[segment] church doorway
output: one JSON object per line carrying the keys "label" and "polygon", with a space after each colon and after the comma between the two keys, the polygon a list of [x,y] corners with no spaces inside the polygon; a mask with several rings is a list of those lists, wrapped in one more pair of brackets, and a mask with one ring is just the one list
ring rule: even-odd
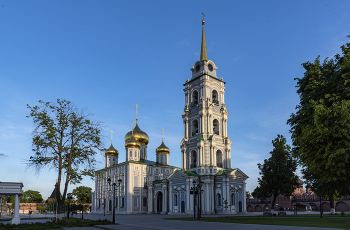
{"label": "church doorway", "polygon": [[162,211],[162,195],[163,197],[162,192],[158,192],[157,197],[157,213],[161,213]]}
{"label": "church doorway", "polygon": [[183,200],[181,203],[181,212],[184,213],[185,211],[185,203]]}
{"label": "church doorway", "polygon": [[239,212],[242,212],[242,201],[239,201]]}

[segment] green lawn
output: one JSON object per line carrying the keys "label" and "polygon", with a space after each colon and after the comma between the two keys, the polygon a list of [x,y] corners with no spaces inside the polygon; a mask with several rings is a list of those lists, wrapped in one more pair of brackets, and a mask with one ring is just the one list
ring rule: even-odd
{"label": "green lawn", "polygon": [[63,219],[56,222],[38,223],[26,224],[22,224],[16,225],[6,224],[6,225],[0,222],[0,229],[24,230],[36,230],[55,229],[60,229],[68,227],[91,227],[95,225],[109,225],[114,224],[110,221],[105,219],[106,220],[94,220],[73,218],[67,219],[68,218],[63,218]]}
{"label": "green lawn", "polygon": [[[234,217],[230,216],[224,217],[201,217],[200,221],[214,222],[235,223],[252,224],[271,225],[294,226],[316,227],[333,228],[338,228],[343,229],[350,230],[350,219],[348,214],[346,217],[342,217],[339,215],[324,215],[324,218],[320,218],[320,216],[316,214],[304,214],[306,215],[288,216],[278,216],[274,217],[268,216],[240,216]],[[165,219],[177,220],[198,221],[197,219],[191,218],[167,218]]]}

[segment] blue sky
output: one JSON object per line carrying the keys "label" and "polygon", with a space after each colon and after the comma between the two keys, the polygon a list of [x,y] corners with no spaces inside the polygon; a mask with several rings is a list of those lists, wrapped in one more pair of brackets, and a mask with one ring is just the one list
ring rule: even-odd
{"label": "blue sky", "polygon": [[[155,150],[161,143],[161,127],[165,128],[165,143],[171,150],[170,165],[181,166],[180,142],[183,137],[182,115],[185,100],[183,85],[187,78],[191,78],[190,68],[199,59],[201,31],[201,12],[205,13],[208,56],[218,67],[217,73],[226,83],[225,101],[229,113],[228,134],[232,141],[232,168],[238,167],[250,177],[247,181],[247,190],[252,192],[257,185],[259,174],[257,163],[262,163],[272,149],[271,141],[279,134],[283,134],[291,145],[287,120],[298,103],[294,78],[301,78],[304,72],[301,63],[313,60],[320,54],[322,60],[341,52],[339,47],[349,41],[350,27],[350,1],[153,1],[0,1],[0,181],[23,182],[25,190],[31,189],[40,191],[45,199],[51,194],[57,175],[55,169],[45,170],[38,174],[23,163],[32,155],[31,146],[32,119],[26,118],[29,112],[25,105],[37,105],[39,100],[55,102],[57,98],[69,100],[93,114],[93,119],[102,121],[105,125],[103,141],[108,148],[110,141],[109,129],[115,131],[113,142],[120,154],[119,161],[125,161],[124,136],[131,128],[130,120],[135,119],[135,103],[139,104],[139,127],[149,134],[148,159],[155,160]],[[99,170],[104,166],[103,154],[96,155]],[[87,178],[80,184],[94,188],[94,182]],[[70,186],[69,191],[76,187]]]}

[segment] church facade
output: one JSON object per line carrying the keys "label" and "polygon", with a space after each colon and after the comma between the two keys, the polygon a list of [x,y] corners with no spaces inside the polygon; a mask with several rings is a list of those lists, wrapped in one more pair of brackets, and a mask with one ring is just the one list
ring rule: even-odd
{"label": "church facade", "polygon": [[206,21],[202,20],[202,38],[200,60],[195,63],[191,69],[192,73],[191,79],[187,79],[184,85],[185,99],[184,111],[182,115],[184,127],[184,137],[180,143],[182,162],[182,168],[169,165],[169,158],[170,150],[164,143],[164,139],[156,151],[156,162],[147,160],[147,145],[149,141],[148,135],[139,128],[137,117],[135,127],[125,137],[125,146],[126,162],[118,163],[119,152],[112,145],[105,151],[105,168],[97,171],[95,179],[95,191],[92,197],[92,213],[111,213],[114,206],[116,213],[126,214],[149,213],[171,214],[182,213],[190,214],[201,209],[202,214],[210,214],[221,213],[234,214],[240,212],[246,212],[246,181],[249,177],[237,168],[231,168],[231,141],[227,134],[227,127],[228,113],[225,104],[225,83],[222,78],[218,78],[216,74],[217,68],[213,61],[208,60],[204,27]]}

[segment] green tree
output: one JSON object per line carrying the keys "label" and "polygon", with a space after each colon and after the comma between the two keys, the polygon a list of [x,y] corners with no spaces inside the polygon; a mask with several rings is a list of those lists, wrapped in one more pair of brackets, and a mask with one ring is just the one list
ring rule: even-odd
{"label": "green tree", "polygon": [[[350,157],[350,42],[341,47],[342,51],[342,55],[336,54],[333,60],[326,58],[322,64],[318,56],[314,63],[308,62],[302,64],[305,70],[303,78],[296,78],[300,103],[296,107],[296,112],[291,114],[291,116],[287,123],[291,126],[292,137],[295,155],[299,160],[300,163],[306,170],[304,175],[307,179],[307,184],[312,187],[318,196],[324,196],[326,191],[326,196],[332,201],[336,195],[345,196],[350,195]],[[331,209],[334,213],[334,202],[331,202]]]}
{"label": "green tree", "polygon": [[[34,167],[38,173],[45,167],[55,168],[58,172],[56,185],[57,189],[56,197],[58,205],[57,211],[60,219],[69,184],[75,184],[80,182],[84,176],[94,176],[95,164],[94,154],[95,156],[98,150],[102,149],[100,137],[101,129],[101,122],[90,121],[90,114],[86,114],[86,110],[80,110],[69,101],[57,99],[57,103],[39,101],[40,105],[32,107],[28,105],[27,106],[31,111],[28,117],[32,117],[35,127],[33,133],[32,143],[35,154],[30,157],[28,165]],[[61,194],[61,187],[64,188]]]}
{"label": "green tree", "polygon": [[83,186],[76,187],[78,188],[73,189],[72,194],[73,195],[77,198],[77,202],[80,203],[91,203],[92,199],[92,188]]}
{"label": "green tree", "polygon": [[39,203],[43,202],[43,199],[41,194],[39,193],[41,192],[30,190],[28,190],[23,192],[23,196],[22,196],[26,203]]}
{"label": "green tree", "polygon": [[277,135],[277,138],[272,141],[274,148],[270,153],[272,157],[264,160],[264,164],[257,164],[260,171],[261,178],[258,178],[259,185],[252,194],[254,198],[255,197],[266,198],[273,197],[272,206],[272,211],[273,211],[276,201],[277,196],[280,195],[290,196],[293,192],[297,184],[298,186],[298,178],[295,173],[297,166],[296,160],[293,160],[289,145],[286,144],[286,139],[281,135]]}
{"label": "green tree", "polygon": [[246,191],[246,198],[248,198],[248,199],[252,197],[252,196],[249,191]]}
{"label": "green tree", "polygon": [[38,207],[37,205],[37,210],[41,211],[39,212],[42,213],[46,210],[44,207],[43,207],[39,205]]}

